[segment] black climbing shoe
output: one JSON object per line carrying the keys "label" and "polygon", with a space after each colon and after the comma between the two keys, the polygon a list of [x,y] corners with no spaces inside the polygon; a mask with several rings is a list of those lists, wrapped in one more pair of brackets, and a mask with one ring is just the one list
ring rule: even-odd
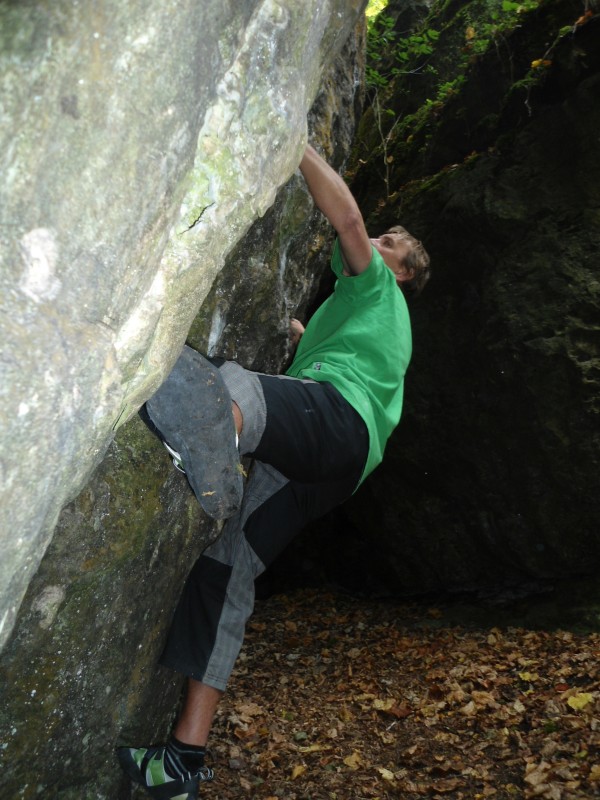
{"label": "black climbing shoe", "polygon": [[117,748],[117,754],[122,768],[131,779],[145,788],[148,794],[156,800],[197,800],[200,783],[213,780],[214,775],[211,769],[203,766],[193,773],[186,773],[176,780],[172,778],[165,772],[164,761],[165,746],[135,748],[123,747]]}
{"label": "black climbing shoe", "polygon": [[186,346],[172,371],[156,393],[147,402],[140,416],[149,418],[151,428],[176,456],[175,465],[184,471],[199,502],[208,515],[215,519],[225,519],[233,515],[241,505],[243,489],[243,471],[237,447],[237,437],[229,393],[217,368],[199,353]]}

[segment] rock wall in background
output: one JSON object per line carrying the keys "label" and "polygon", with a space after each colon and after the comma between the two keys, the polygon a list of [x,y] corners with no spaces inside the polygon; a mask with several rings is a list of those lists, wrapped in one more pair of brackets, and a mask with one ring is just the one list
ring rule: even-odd
{"label": "rock wall in background", "polygon": [[[0,766],[3,797],[71,800],[128,797],[130,782],[122,777],[112,750],[118,742],[153,741],[165,736],[175,709],[181,682],[171,672],[155,666],[171,615],[190,565],[220,528],[201,514],[185,480],[133,411],[172,365],[183,341],[264,370],[280,368],[289,356],[287,326],[290,315],[301,315],[314,294],[314,275],[326,268],[331,231],[314,208],[298,175],[286,182],[299,161],[309,119],[311,141],[339,168],[348,154],[361,97],[362,28],[353,31],[362,3],[305,3],[296,2],[228,3],[128,4],[74,19],[70,2],[45,13],[28,4],[2,13],[19,37],[4,39],[4,80],[36,107],[20,106],[24,139],[12,141],[11,178],[28,196],[1,206],[14,227],[3,227],[2,362],[2,568],[10,615],[29,581],[18,619],[0,657]],[[16,84],[27,52],[36,90]]]}
{"label": "rock wall in background", "polygon": [[[415,115],[391,146],[393,195],[372,212],[371,222],[384,223],[399,216],[426,241],[436,270],[430,286],[414,309],[415,355],[407,391],[406,419],[391,443],[387,461],[354,506],[355,522],[365,535],[365,507],[371,509],[368,527],[385,554],[393,540],[392,566],[402,590],[480,590],[556,582],[564,578],[596,574],[600,561],[600,497],[596,488],[600,469],[600,280],[597,261],[600,244],[600,161],[593,156],[600,128],[600,17],[596,3],[585,16],[577,3],[553,0],[516,12],[512,22],[494,38],[477,2],[441,10],[426,23],[442,32],[434,47],[437,85],[420,89],[435,101],[419,108],[414,82],[394,85],[394,101],[408,103]],[[365,200],[374,195],[357,178],[356,193]],[[458,80],[460,63],[465,64],[464,81]]]}
{"label": "rock wall in background", "polygon": [[[374,235],[398,220],[423,240],[432,257],[433,278],[420,299],[411,304],[415,355],[407,376],[404,418],[389,444],[383,464],[344,508],[333,514],[280,567],[284,580],[305,560],[310,580],[335,580],[355,589],[406,595],[450,591],[486,594],[543,590],[564,579],[596,575],[600,564],[600,278],[600,162],[596,155],[600,125],[600,18],[597,3],[584,14],[578,3],[553,0],[512,9],[505,3],[435,4],[425,24],[411,30],[403,16],[398,27],[410,47],[422,44],[412,37],[431,29],[438,33],[427,55],[416,51],[379,93],[380,113],[374,104],[367,109],[357,136],[352,185]],[[320,549],[327,540],[333,545],[329,554]],[[422,22],[423,9],[415,5],[414,12]]]}

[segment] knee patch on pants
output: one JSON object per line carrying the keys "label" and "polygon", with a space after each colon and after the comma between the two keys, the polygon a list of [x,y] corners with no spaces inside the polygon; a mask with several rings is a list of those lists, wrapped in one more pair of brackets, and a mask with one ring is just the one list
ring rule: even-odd
{"label": "knee patch on pants", "polygon": [[257,374],[245,369],[235,362],[226,361],[219,367],[220,373],[233,401],[237,404],[241,411],[243,419],[243,427],[240,437],[240,454],[254,453],[264,433],[266,422],[266,405],[263,390]]}

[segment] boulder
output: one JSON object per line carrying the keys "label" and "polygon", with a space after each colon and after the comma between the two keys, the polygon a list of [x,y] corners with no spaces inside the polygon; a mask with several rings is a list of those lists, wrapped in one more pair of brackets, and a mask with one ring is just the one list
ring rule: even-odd
{"label": "boulder", "polygon": [[[237,359],[247,367],[280,370],[289,358],[287,327],[290,316],[302,316],[316,289],[315,275],[327,269],[331,232],[315,208],[295,170],[305,141],[308,114],[311,141],[340,169],[347,156],[361,99],[364,30],[354,29],[361,3],[266,2],[250,4],[221,4],[210,13],[208,4],[146,4],[137,21],[118,5],[104,11],[106,30],[96,18],[72,20],[22,5],[23,41],[10,62],[25,81],[25,55],[34,60],[32,46],[47,47],[37,58],[55,71],[58,48],[69,30],[74,37],[62,81],[75,60],[110,28],[103,56],[113,64],[104,83],[104,100],[75,80],[77,100],[65,103],[79,118],[42,98],[41,88],[59,90],[39,66],[40,103],[49,109],[37,119],[44,145],[63,153],[57,162],[37,153],[39,197],[2,206],[1,214],[13,213],[14,240],[1,243],[13,253],[15,286],[2,295],[14,303],[1,320],[3,335],[3,476],[2,532],[6,643],[0,658],[0,763],[3,797],[108,800],[130,796],[130,782],[119,772],[114,745],[164,739],[176,710],[181,678],[156,664],[185,577],[202,549],[219,534],[219,526],[203,515],[186,481],[135,412],[169,370],[185,339],[200,350]],[[76,130],[62,144],[45,130],[53,125],[67,138],[66,126],[81,123],[89,136],[88,166]],[[27,185],[26,173],[34,168],[13,151],[13,181]],[[85,115],[95,103],[114,110],[111,125]],[[93,74],[101,76],[108,65],[99,55]],[[34,129],[34,108],[22,117]],[[189,102],[190,122],[181,115]]]}
{"label": "boulder", "polygon": [[104,456],[116,430],[134,414],[170,370],[199,309],[230,252],[255,219],[263,215],[298,164],[306,138],[306,119],[324,68],[346,40],[364,4],[363,0],[323,2],[291,0],[252,0],[246,3],[155,0],[139,5],[106,0],[92,7],[63,0],[46,6],[33,2],[3,4],[0,10],[0,89],[4,103],[0,145],[1,302],[0,529],[0,645],[10,633],[24,592],[51,539],[61,508],[80,491]]}

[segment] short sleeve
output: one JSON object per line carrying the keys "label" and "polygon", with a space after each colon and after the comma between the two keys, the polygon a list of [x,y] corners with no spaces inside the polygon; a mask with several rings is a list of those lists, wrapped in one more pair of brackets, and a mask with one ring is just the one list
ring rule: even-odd
{"label": "short sleeve", "polygon": [[338,280],[334,291],[349,302],[353,302],[354,298],[359,298],[364,301],[372,293],[379,293],[383,287],[388,286],[397,288],[395,278],[392,273],[387,267],[380,254],[373,247],[371,260],[366,269],[358,275],[348,276],[343,274],[344,264],[339,239],[336,239],[331,261],[331,267]]}

